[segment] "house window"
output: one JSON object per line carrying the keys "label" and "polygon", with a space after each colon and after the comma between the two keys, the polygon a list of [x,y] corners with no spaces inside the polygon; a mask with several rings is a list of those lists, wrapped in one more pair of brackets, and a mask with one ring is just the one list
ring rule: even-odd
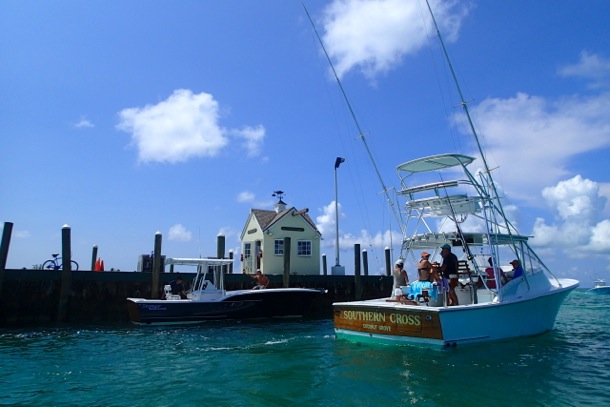
{"label": "house window", "polygon": [[300,240],[298,241],[297,242],[297,255],[300,256],[311,256],[311,241],[307,240]]}
{"label": "house window", "polygon": [[251,243],[245,243],[244,246],[244,258],[249,258],[251,255]]}
{"label": "house window", "polygon": [[276,239],[274,242],[274,254],[277,256],[282,256],[284,253],[284,243],[283,239]]}

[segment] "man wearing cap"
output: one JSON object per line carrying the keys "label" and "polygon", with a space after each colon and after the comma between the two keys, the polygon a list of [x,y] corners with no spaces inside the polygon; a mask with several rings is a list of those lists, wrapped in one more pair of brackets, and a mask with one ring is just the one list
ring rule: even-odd
{"label": "man wearing cap", "polygon": [[[398,259],[395,263],[393,274],[394,286],[394,295],[398,300],[398,297],[402,295],[402,291],[401,287],[406,286],[409,282],[408,276],[404,268],[404,263],[403,259]],[[397,295],[398,291],[400,291],[401,295]]]}
{"label": "man wearing cap", "polygon": [[510,263],[514,269],[506,274],[512,279],[522,276],[523,272],[523,270],[520,264],[519,260],[516,259],[510,262]]}
{"label": "man wearing cap", "polygon": [[451,252],[451,246],[448,244],[444,244],[441,248],[441,255],[443,259],[442,265],[437,270],[442,274],[445,285],[449,287],[447,295],[448,294],[449,306],[458,305],[458,300],[455,291],[455,287],[457,286],[458,260],[456,255]]}

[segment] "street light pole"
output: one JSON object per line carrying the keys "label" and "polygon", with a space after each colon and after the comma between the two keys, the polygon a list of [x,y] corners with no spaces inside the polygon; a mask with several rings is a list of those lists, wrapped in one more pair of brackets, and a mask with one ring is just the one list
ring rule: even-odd
{"label": "street light pole", "polygon": [[336,263],[334,267],[333,266],[331,271],[333,275],[344,275],[345,273],[344,267],[340,266],[339,247],[339,224],[338,201],[338,191],[337,174],[337,170],[341,163],[345,162],[345,158],[337,157],[335,162],[334,169],[335,193],[335,197],[336,231],[336,246],[335,250],[336,258]]}

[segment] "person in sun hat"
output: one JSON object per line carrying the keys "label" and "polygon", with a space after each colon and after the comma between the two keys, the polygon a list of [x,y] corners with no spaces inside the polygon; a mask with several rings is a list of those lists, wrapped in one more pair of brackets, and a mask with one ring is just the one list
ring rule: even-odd
{"label": "person in sun hat", "polygon": [[442,265],[435,270],[442,275],[443,284],[447,289],[448,305],[453,306],[458,305],[458,300],[455,291],[455,287],[457,286],[458,262],[457,256],[451,252],[451,247],[448,243],[441,246],[441,255],[443,259]]}
{"label": "person in sun hat", "polygon": [[425,251],[421,253],[421,258],[417,266],[419,278],[419,281],[425,281],[436,280],[435,274],[433,271],[433,267],[429,260],[430,256],[428,252]]}
{"label": "person in sun hat", "polygon": [[404,260],[400,257],[395,263],[393,273],[393,277],[394,285],[393,294],[398,300],[402,295],[402,287],[409,284],[409,279],[407,274],[404,268]]}

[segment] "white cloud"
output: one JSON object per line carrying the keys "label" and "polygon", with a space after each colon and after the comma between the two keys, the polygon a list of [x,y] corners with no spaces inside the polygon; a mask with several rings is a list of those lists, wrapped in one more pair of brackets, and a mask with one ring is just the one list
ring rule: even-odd
{"label": "white cloud", "polygon": [[269,208],[273,208],[276,202],[272,200],[257,200],[256,195],[249,191],[241,191],[237,196],[237,202],[242,203],[248,203],[253,207],[262,209]]}
{"label": "white cloud", "polygon": [[261,152],[261,148],[265,135],[265,128],[262,126],[258,126],[256,127],[245,127],[241,129],[237,130],[232,130],[232,132],[230,133],[243,140],[243,147],[247,152],[247,156],[250,157],[258,156]]}
{"label": "white cloud", "polygon": [[240,139],[245,140],[244,146],[249,157],[258,154],[265,134],[264,126],[253,127],[247,127],[237,130],[223,129],[219,122],[219,105],[212,95],[205,93],[193,94],[190,90],[180,89],[174,91],[169,98],[154,105],[124,109],[119,113],[120,121],[116,128],[131,134],[132,144],[137,147],[139,162],[149,162],[153,161],[174,163],[186,161],[192,158],[203,157],[213,157],[220,153],[230,142],[229,135],[234,135]]}
{"label": "white cloud", "polygon": [[599,223],[592,228],[591,238],[590,241],[589,248],[594,251],[602,253],[606,253],[610,252],[610,220],[605,219]]}
{"label": "white cloud", "polygon": [[252,192],[246,191],[242,191],[244,192],[240,192],[237,197],[237,201],[241,203],[248,202],[253,202],[255,198],[255,196]]}
{"label": "white cloud", "polygon": [[542,194],[546,201],[558,214],[553,224],[548,224],[544,218],[538,218],[535,223],[533,233],[535,237],[531,242],[537,246],[553,246],[566,249],[566,256],[581,256],[583,252],[607,253],[610,248],[610,219],[599,219],[607,200],[600,193],[598,184],[588,179],[584,179],[579,175],[570,179],[559,182],[556,186],[544,189]]}
{"label": "white cloud", "polygon": [[585,50],[581,52],[579,63],[565,66],[559,69],[558,72],[561,76],[568,77],[577,77],[586,79],[591,81],[589,86],[592,88],[608,87],[610,83],[610,60],[596,54],[594,54]]}
{"label": "white cloud", "polygon": [[[342,233],[340,229],[339,244],[341,250],[353,250],[354,244],[360,244],[362,250],[370,247],[382,249],[402,241],[402,236],[397,232],[392,231],[378,232],[372,235],[369,231],[362,229],[359,235],[355,235],[350,233]],[[322,245],[324,247],[332,248],[336,247],[336,220],[335,201],[332,201],[330,204],[321,208],[322,214],[316,217],[316,225],[323,238]],[[340,202],[338,206],[340,220],[345,217],[341,210]]]}
{"label": "white cloud", "polygon": [[[539,191],[569,174],[568,163],[574,156],[610,145],[610,117],[607,113],[610,109],[610,93],[587,97],[571,96],[553,101],[519,92],[515,97],[507,99],[487,99],[471,109],[476,120],[479,134],[486,144],[487,158],[496,163],[489,163],[491,167],[499,166],[495,179],[501,179],[504,189],[510,197],[534,202],[539,200]],[[461,124],[463,131],[467,131],[463,115],[455,116],[456,121]],[[532,176],[532,169],[545,169],[536,172],[536,176]]]}
{"label": "white cloud", "polygon": [[77,128],[90,128],[94,127],[94,124],[90,121],[87,119],[83,117],[78,122],[74,123],[74,127]]}
{"label": "white cloud", "polygon": [[[399,63],[406,54],[415,53],[425,45],[427,33],[432,31],[425,28],[431,25],[428,11],[421,8],[418,2],[399,0],[380,0],[376,1],[356,0],[335,0],[324,10],[324,30],[323,41],[329,55],[334,62],[338,76],[341,77],[353,68],[359,68],[370,79],[379,73],[387,72]],[[462,20],[468,13],[468,7],[455,1],[431,1],[436,20],[444,33],[445,40],[454,41],[460,28]]]}
{"label": "white cloud", "polygon": [[169,240],[174,241],[190,241],[192,238],[192,232],[188,231],[184,226],[180,224],[177,224],[169,228]]}
{"label": "white cloud", "polygon": [[[328,240],[330,236],[334,236],[333,237],[332,241],[335,242],[336,217],[335,202],[334,200],[328,205],[321,208],[322,215],[316,217],[316,225],[323,238]],[[343,217],[341,210],[341,205],[339,202],[338,207],[339,216]]]}
{"label": "white cloud", "polygon": [[32,237],[31,236],[30,232],[26,230],[15,230],[13,234],[15,238],[20,238],[24,239]]}

